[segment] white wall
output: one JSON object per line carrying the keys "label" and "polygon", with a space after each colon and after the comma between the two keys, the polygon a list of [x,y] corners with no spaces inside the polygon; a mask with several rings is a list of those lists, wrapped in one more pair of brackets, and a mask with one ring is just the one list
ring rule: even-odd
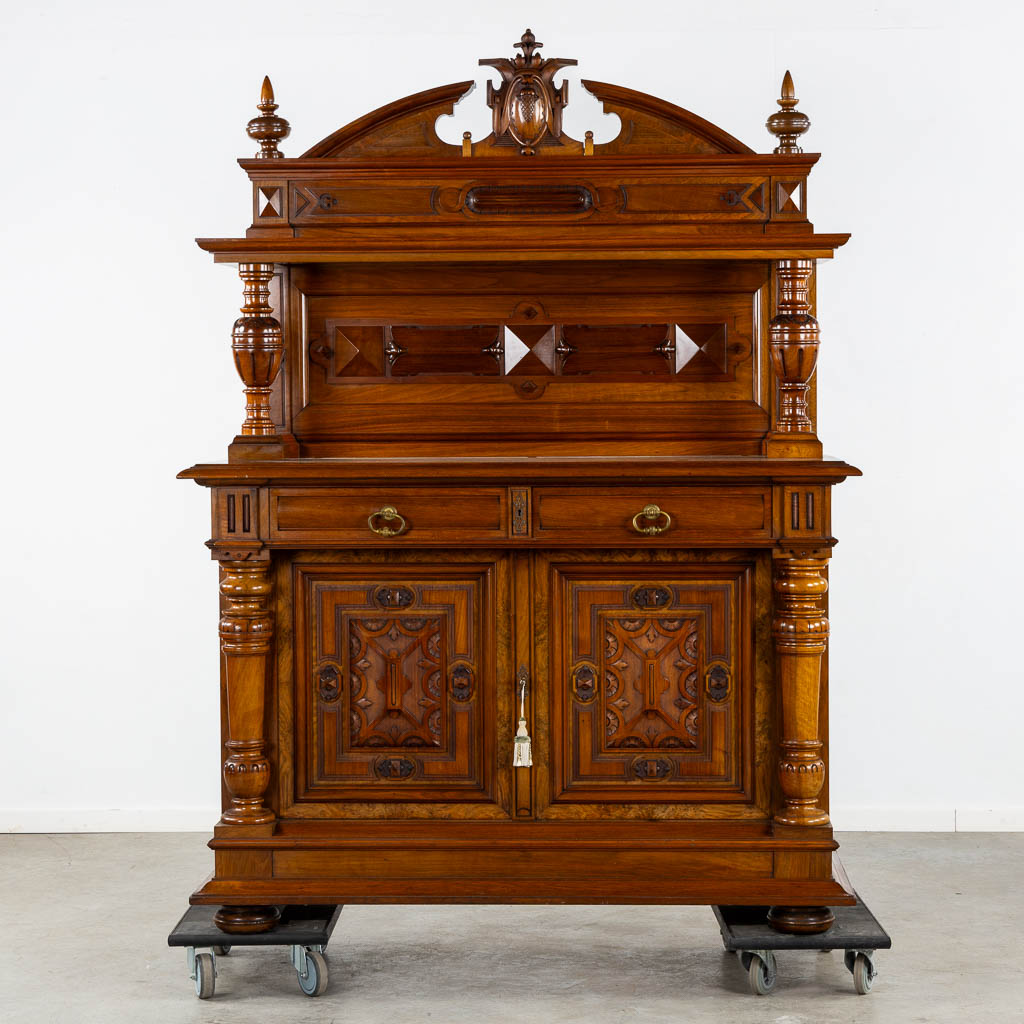
{"label": "white wall", "polygon": [[[528,20],[550,54],[578,57],[581,74],[663,96],[703,115],[759,149],[770,145],[763,127],[787,65],[813,126],[806,147],[825,154],[810,182],[810,214],[820,230],[853,231],[854,239],[820,275],[822,435],[828,450],[864,468],[866,476],[838,488],[834,510],[832,690],[833,817],[838,828],[1024,828],[1019,735],[1023,718],[1015,535],[1020,523],[1022,194],[1020,6],[916,0],[842,3],[539,3],[528,9],[446,3],[251,2],[8,4],[0,46],[5,147],[0,282],[6,294],[3,355],[6,425],[0,729],[0,828],[24,830],[208,827],[218,799],[216,576],[202,543],[208,536],[207,493],[173,475],[193,461],[220,459],[243,414],[228,333],[241,298],[237,278],[194,247],[193,236],[239,233],[249,221],[249,185],[233,161],[254,148],[242,131],[268,71],[294,132],[284,151],[294,156],[344,122],[406,93],[474,75],[477,57],[507,54]],[[581,131],[598,116],[574,87],[569,127]],[[488,118],[478,91],[457,114],[481,129]]]}

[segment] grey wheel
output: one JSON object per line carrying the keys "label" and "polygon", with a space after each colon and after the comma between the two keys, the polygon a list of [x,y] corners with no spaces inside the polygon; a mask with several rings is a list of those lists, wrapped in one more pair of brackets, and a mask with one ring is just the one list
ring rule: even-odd
{"label": "grey wheel", "polygon": [[328,966],[325,958],[321,953],[314,951],[307,951],[305,955],[306,969],[306,976],[299,973],[298,980],[299,986],[303,993],[311,997],[320,996],[327,989],[329,978]]}
{"label": "grey wheel", "polygon": [[857,954],[852,970],[855,990],[860,995],[865,995],[870,992],[874,981],[875,973],[870,960],[862,954]]}
{"label": "grey wheel", "polygon": [[767,952],[767,960],[756,954],[749,954],[748,981],[751,992],[756,995],[763,996],[769,994],[774,988],[777,977],[777,967],[775,957],[771,952]]}
{"label": "grey wheel", "polygon": [[195,990],[199,999],[208,999],[214,996],[216,975],[214,956],[210,953],[200,953],[195,955]]}
{"label": "grey wheel", "polygon": [[232,945],[215,945],[211,947],[213,952],[218,956],[225,956],[229,954],[232,948]]}

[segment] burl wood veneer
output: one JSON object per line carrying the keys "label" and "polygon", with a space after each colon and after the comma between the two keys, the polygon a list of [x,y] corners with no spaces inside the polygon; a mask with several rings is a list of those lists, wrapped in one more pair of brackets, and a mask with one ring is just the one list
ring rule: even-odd
{"label": "burl wood veneer", "polygon": [[[494,132],[456,147],[439,140],[434,126],[473,85],[466,81],[413,95],[349,123],[297,158],[279,152],[289,132],[267,80],[248,132],[261,151],[241,164],[253,183],[253,222],[244,237],[199,240],[217,261],[238,264],[244,299],[231,346],[245,394],[245,416],[225,464],[195,466],[181,475],[212,489],[212,556],[220,563],[224,806],[214,837],[215,872],[191,900],[218,905],[227,932],[271,927],[279,904],[369,902],[569,902],[766,904],[783,930],[822,930],[853,895],[833,866],[834,841],[827,811],[826,570],[831,551],[830,488],[858,470],[823,456],[816,433],[814,268],[848,237],[817,234],[807,219],[807,177],[817,158],[796,146],[807,127],[788,72],[768,128],[779,140],[773,154],[759,155],[716,126],[671,103],[603,82],[583,83],[621,123],[613,142],[575,141],[561,129],[569,87],[553,79],[571,60],[545,58],[528,30],[514,58],[487,60],[502,80],[486,90]],[[521,699],[533,763],[512,766]]]}

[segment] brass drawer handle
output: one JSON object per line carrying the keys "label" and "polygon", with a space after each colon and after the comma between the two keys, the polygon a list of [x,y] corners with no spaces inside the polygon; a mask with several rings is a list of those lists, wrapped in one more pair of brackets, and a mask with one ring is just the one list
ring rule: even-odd
{"label": "brass drawer handle", "polygon": [[[633,517],[632,522],[633,527],[638,533],[646,535],[655,535],[664,533],[668,530],[672,522],[671,516],[655,504],[649,504]],[[641,526],[639,522],[641,518],[649,522],[649,525]],[[657,522],[663,518],[663,522]]]}
{"label": "brass drawer handle", "polygon": [[[367,521],[369,527],[374,533],[384,537],[391,537],[398,536],[405,532],[407,528],[406,520],[401,516],[393,506],[385,506],[369,516]],[[385,524],[394,522],[398,521],[398,525],[394,527]],[[382,519],[383,523],[378,525],[377,521]]]}

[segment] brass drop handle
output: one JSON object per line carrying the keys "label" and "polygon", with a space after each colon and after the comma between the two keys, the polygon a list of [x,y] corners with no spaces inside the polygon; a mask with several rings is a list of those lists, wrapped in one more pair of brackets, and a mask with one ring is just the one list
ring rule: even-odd
{"label": "brass drop handle", "polygon": [[[668,530],[672,522],[671,516],[655,504],[648,504],[632,518],[632,527],[639,533],[645,535],[655,535],[664,533]],[[642,518],[649,524],[644,526],[639,523]]]}
{"label": "brass drop handle", "polygon": [[[405,532],[407,528],[406,520],[401,516],[393,506],[385,506],[369,516],[367,521],[369,527],[374,533],[384,537],[391,537],[398,536]],[[397,521],[398,525],[394,526],[386,525]]]}

